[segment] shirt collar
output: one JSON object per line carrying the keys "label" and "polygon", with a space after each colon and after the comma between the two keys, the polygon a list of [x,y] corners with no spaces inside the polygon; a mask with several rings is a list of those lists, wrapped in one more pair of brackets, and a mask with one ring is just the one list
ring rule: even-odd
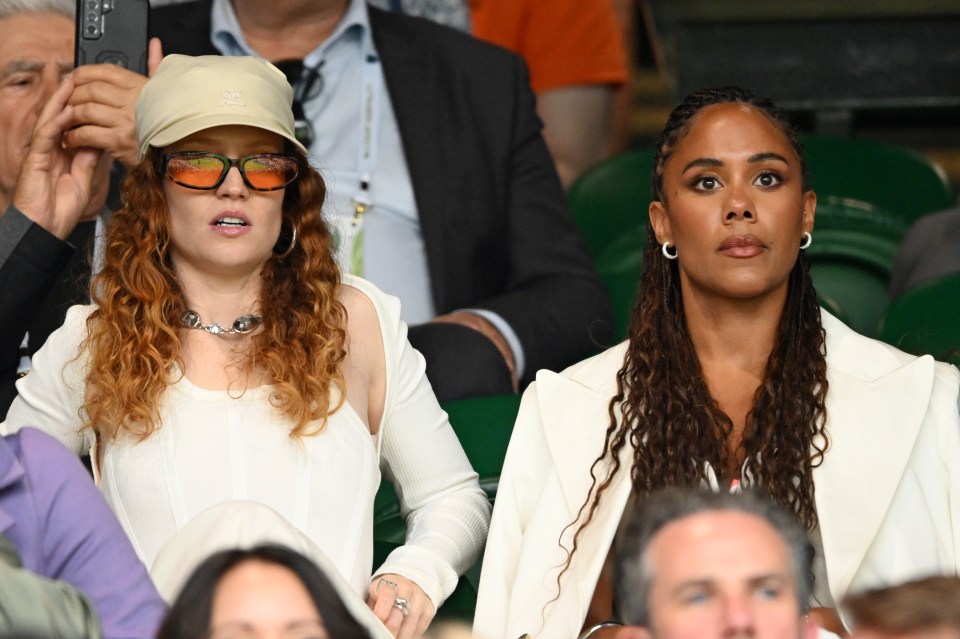
{"label": "shirt collar", "polygon": [[[342,40],[350,38],[352,33],[357,33],[364,51],[374,53],[374,49],[367,8],[364,0],[350,0],[347,10],[331,36],[304,58],[305,65],[314,66],[322,60],[327,50]],[[211,42],[222,55],[249,55],[258,57],[246,41],[235,12],[230,0],[213,0],[211,12]]]}

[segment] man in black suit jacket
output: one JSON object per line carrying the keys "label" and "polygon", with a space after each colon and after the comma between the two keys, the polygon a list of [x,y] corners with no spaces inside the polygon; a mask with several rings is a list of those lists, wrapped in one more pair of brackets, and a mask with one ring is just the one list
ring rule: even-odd
{"label": "man in black suit jacket", "polygon": [[[540,132],[541,126],[524,64],[514,54],[420,19],[369,8],[370,27],[401,138],[422,230],[434,306],[440,317],[410,329],[410,340],[426,357],[428,375],[442,400],[480,392],[509,392],[513,356],[501,333],[485,318],[460,309],[489,310],[505,320],[519,339],[526,364],[520,383],[530,382],[540,368],[558,370],[608,344],[612,331],[611,306],[566,206],[560,183]],[[271,61],[301,57],[325,41],[347,10],[350,0],[288,0],[270,3],[236,0],[231,4],[250,47]],[[219,54],[211,43],[211,0],[196,1],[153,9],[150,28],[162,41],[165,53]]]}

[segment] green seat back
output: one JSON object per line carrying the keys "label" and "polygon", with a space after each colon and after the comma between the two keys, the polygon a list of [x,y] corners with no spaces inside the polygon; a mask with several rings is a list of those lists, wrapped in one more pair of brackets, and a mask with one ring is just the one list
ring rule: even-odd
{"label": "green seat back", "polygon": [[834,196],[867,202],[899,216],[907,226],[922,215],[956,205],[956,195],[943,169],[930,159],[900,146],[864,139],[807,134],[803,138],[813,186],[819,197]]}
{"label": "green seat back", "polygon": [[627,229],[646,224],[650,197],[650,185],[653,162],[652,148],[620,154],[598,164],[587,171],[573,184],[568,194],[568,202],[573,216],[583,235],[591,255],[596,258]]}
{"label": "green seat back", "polygon": [[960,274],[955,274],[924,283],[898,297],[891,303],[883,320],[880,335],[882,340],[903,350],[916,354],[931,354],[937,359],[960,365]]}
{"label": "green seat back", "polygon": [[638,225],[626,231],[617,239],[604,249],[596,261],[596,266],[599,277],[609,293],[613,307],[616,342],[626,338],[629,318],[634,306],[639,279],[642,272],[642,262],[643,252],[646,241],[646,227]]}
{"label": "green seat back", "polygon": [[[495,499],[504,458],[519,408],[520,395],[503,395],[473,398],[447,402],[442,405],[449,417],[452,427],[473,467],[478,473],[481,486],[492,505]],[[393,549],[404,543],[406,528],[393,487],[389,482],[382,482],[374,503],[374,565],[379,566]],[[472,621],[479,581],[480,560],[460,580],[455,591],[438,611],[438,618],[454,618]]]}
{"label": "green seat back", "polygon": [[814,231],[814,244],[807,250],[807,256],[811,263],[811,276],[821,305],[853,329],[867,336],[877,337],[880,323],[889,303],[888,287],[891,264],[897,247],[897,240],[881,233],[871,233],[858,230],[839,228],[825,228]]}

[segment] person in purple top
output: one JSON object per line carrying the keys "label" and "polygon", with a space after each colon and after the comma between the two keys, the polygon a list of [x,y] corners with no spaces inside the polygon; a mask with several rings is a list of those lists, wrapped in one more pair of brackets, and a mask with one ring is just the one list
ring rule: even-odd
{"label": "person in purple top", "polygon": [[76,456],[51,437],[32,428],[25,428],[18,433],[0,438],[0,532],[18,549],[24,569],[39,575],[69,583],[86,595],[98,613],[104,639],[144,639],[153,638],[166,611],[166,605],[159,595],[121,526]]}

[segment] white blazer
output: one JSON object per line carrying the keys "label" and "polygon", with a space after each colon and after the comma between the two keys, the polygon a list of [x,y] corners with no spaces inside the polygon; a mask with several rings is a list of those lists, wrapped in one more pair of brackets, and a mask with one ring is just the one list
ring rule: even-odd
{"label": "white blazer", "polygon": [[[918,358],[856,333],[823,311],[829,388],[826,401],[829,448],[821,465],[814,470],[815,497],[830,590],[837,603],[849,592],[935,573],[956,574],[960,565],[960,371],[926,356]],[[601,570],[632,488],[629,478],[633,449],[624,447],[620,472],[615,476],[589,526],[581,536],[574,557],[558,588],[557,577],[568,556],[559,543],[571,548],[575,522],[591,487],[590,467],[603,450],[609,403],[626,349],[625,342],[558,374],[543,370],[524,395],[502,472],[483,563],[474,628],[480,639],[515,639],[525,633],[544,639],[573,639],[581,628]],[[606,466],[598,466],[597,476],[604,477]]]}

